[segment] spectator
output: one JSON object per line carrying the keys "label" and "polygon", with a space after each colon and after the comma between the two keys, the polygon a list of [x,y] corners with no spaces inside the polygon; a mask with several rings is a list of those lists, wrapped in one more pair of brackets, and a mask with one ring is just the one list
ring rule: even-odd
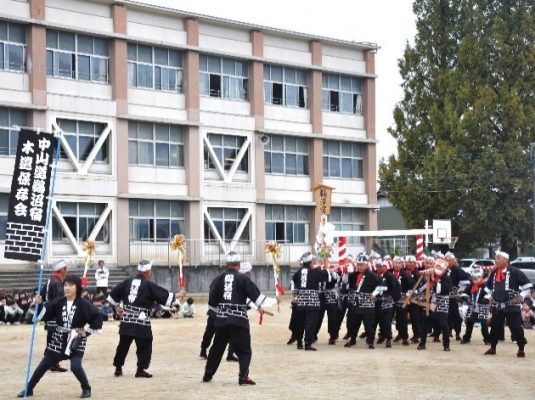
{"label": "spectator", "polygon": [[186,304],[183,305],[182,312],[183,317],[188,318],[193,318],[195,311],[194,299],[190,297],[187,300]]}
{"label": "spectator", "polygon": [[3,298],[0,298],[0,325],[5,325],[6,323],[6,316],[5,311],[6,301],[5,297],[1,297]]}
{"label": "spectator", "polygon": [[104,264],[104,260],[98,260],[98,266],[96,270],[95,275],[97,293],[101,293],[105,296],[107,294],[108,284],[109,274],[110,276],[109,270]]}
{"label": "spectator", "polygon": [[100,312],[104,321],[113,321],[115,316],[115,311],[114,309],[106,299],[104,299],[102,303],[102,307],[100,308]]}
{"label": "spectator", "polygon": [[19,325],[21,317],[22,317],[23,311],[16,302],[13,297],[9,296],[6,299],[6,304],[4,308],[5,312],[5,316],[6,324],[10,324]]}
{"label": "spectator", "polygon": [[524,329],[532,329],[535,324],[535,312],[529,308],[531,307],[526,303],[524,303],[522,307],[521,315],[522,319],[522,324]]}

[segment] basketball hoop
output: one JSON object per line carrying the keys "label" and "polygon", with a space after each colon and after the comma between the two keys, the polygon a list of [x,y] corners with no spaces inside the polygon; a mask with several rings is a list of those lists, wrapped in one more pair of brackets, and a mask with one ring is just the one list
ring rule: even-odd
{"label": "basketball hoop", "polygon": [[450,249],[454,249],[457,242],[459,238],[460,237],[451,237],[451,242],[450,240],[449,247]]}

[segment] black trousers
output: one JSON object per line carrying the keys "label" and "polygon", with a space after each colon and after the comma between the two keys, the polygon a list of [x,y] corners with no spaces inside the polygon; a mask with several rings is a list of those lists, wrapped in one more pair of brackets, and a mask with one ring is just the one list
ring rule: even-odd
{"label": "black trousers", "polygon": [[351,305],[350,304],[348,314],[348,329],[350,336],[351,340],[356,340],[361,325],[363,322],[366,335],[366,344],[373,344],[375,337],[375,314],[373,309],[369,312],[365,313],[357,312],[357,308]]}
{"label": "black trousers", "polygon": [[[465,321],[466,329],[465,328],[465,333],[463,337],[463,340],[467,341],[471,340],[474,324],[474,323],[478,320],[471,317],[467,317]],[[489,333],[488,324],[486,320],[479,320],[479,321],[481,325],[481,331],[483,338],[484,342],[490,342],[490,337]]]}
{"label": "black trousers", "polygon": [[[340,329],[345,316],[348,309],[348,303],[347,294],[346,296],[342,296],[338,303],[338,310],[337,315],[338,313],[337,320],[337,331],[341,330]],[[348,325],[346,320],[346,329],[349,330],[349,329]]]}
{"label": "black trousers", "polygon": [[407,309],[402,307],[402,304],[395,304],[394,308],[395,312],[396,328],[401,339],[408,339],[408,313]]}
{"label": "black trousers", "polygon": [[392,339],[392,326],[393,308],[391,309],[382,309],[378,311],[377,316],[377,322],[381,331],[382,337],[388,340]]}
{"label": "black trousers", "polygon": [[113,364],[116,368],[120,368],[124,365],[127,354],[132,343],[135,339],[136,344],[137,366],[138,371],[148,369],[151,360],[152,350],[152,343],[153,339],[140,338],[124,335],[120,335],[120,340],[115,353]]}
{"label": "black trousers", "polygon": [[213,344],[209,351],[208,357],[205,368],[205,377],[212,377],[216,372],[219,366],[227,344],[230,343],[239,361],[239,378],[244,380],[249,374],[249,368],[252,356],[250,332],[248,328],[231,325],[221,327],[217,327]]}
{"label": "black trousers", "polygon": [[420,339],[420,343],[425,345],[426,344],[428,328],[432,326],[437,322],[440,327],[440,332],[443,336],[443,345],[445,348],[449,346],[450,341],[449,334],[450,331],[448,323],[448,314],[444,313],[431,313],[429,317],[425,317],[425,312],[423,312],[424,317],[422,318],[422,322]]}
{"label": "black trousers", "polygon": [[289,324],[289,330],[290,330],[293,337],[296,337],[297,335],[298,328],[296,318],[296,306],[294,302],[292,302],[291,307],[291,314]]}
{"label": "black trousers", "polygon": [[317,319],[317,323],[314,337],[317,341],[317,337],[322,325],[323,321],[326,311],[326,306],[324,296],[322,293],[320,296],[320,307],[319,314]]}
{"label": "black trousers", "polygon": [[503,310],[495,310],[492,316],[490,338],[492,348],[496,346],[504,329],[504,323],[507,319],[507,323],[512,336],[512,339],[516,341],[519,348],[523,348],[527,342],[524,335],[524,330],[522,326],[521,315],[520,311],[515,311],[507,312]]}
{"label": "black trousers", "polygon": [[413,336],[417,338],[421,336],[421,332],[422,310],[418,305],[414,304],[409,304],[406,308],[407,311],[410,316],[410,319],[412,328]]}
{"label": "black trousers", "polygon": [[453,297],[450,297],[449,301],[448,320],[449,327],[455,330],[456,335],[460,334],[462,326],[462,319],[459,312],[459,306],[457,298]]}
{"label": "black trousers", "polygon": [[296,325],[296,338],[298,343],[302,344],[304,338],[305,345],[310,345],[314,342],[320,310],[302,310],[296,309],[295,313]]}
{"label": "black trousers", "polygon": [[326,304],[326,309],[328,321],[328,331],[330,339],[338,339],[339,335],[339,326],[338,322],[339,318],[338,309],[338,304],[334,303],[335,304]]}
{"label": "black trousers", "polygon": [[[216,330],[214,323],[215,322],[215,318],[211,316],[208,316],[207,321],[206,327],[203,336],[201,344],[201,350],[205,350],[206,351],[210,346],[212,342],[212,340],[215,334]],[[229,356],[233,354],[232,345],[230,344],[228,348],[228,352]]]}
{"label": "black trousers", "polygon": [[[34,371],[30,380],[28,384],[28,391],[34,389],[37,384],[44,375],[50,368],[58,363],[59,359],[46,354]],[[70,359],[70,368],[76,378],[80,383],[82,389],[89,389],[90,387],[88,380],[82,365],[82,361],[83,355],[75,354]]]}

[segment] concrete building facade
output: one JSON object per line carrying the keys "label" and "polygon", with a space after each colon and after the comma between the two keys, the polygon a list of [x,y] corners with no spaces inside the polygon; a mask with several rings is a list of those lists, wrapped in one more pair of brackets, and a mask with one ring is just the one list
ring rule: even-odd
{"label": "concrete building facade", "polygon": [[[97,256],[111,264],[128,265],[144,257],[165,265],[175,261],[167,243],[174,234],[183,233],[188,240],[188,264],[218,263],[223,253],[232,247],[254,263],[270,263],[264,251],[265,241],[276,240],[284,244],[283,262],[293,262],[313,244],[319,221],[311,188],[320,183],[334,187],[330,219],[339,229],[372,230],[377,228],[375,111],[375,45],[325,38],[124,1],[23,0],[0,0],[0,240],[2,244],[17,141],[17,126],[29,126],[60,133],[61,151],[55,188],[48,258],[83,258],[82,241],[89,239],[96,241]],[[354,239],[350,246],[356,252],[364,245]],[[3,259],[0,245],[0,263],[13,265],[14,261]]]}

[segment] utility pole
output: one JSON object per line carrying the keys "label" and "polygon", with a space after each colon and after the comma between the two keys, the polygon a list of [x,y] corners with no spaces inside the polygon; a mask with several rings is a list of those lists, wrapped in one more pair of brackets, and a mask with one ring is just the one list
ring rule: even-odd
{"label": "utility pole", "polygon": [[535,143],[530,143],[530,158],[533,176],[532,178],[533,180],[532,206],[533,222],[533,250],[531,251],[535,251]]}

